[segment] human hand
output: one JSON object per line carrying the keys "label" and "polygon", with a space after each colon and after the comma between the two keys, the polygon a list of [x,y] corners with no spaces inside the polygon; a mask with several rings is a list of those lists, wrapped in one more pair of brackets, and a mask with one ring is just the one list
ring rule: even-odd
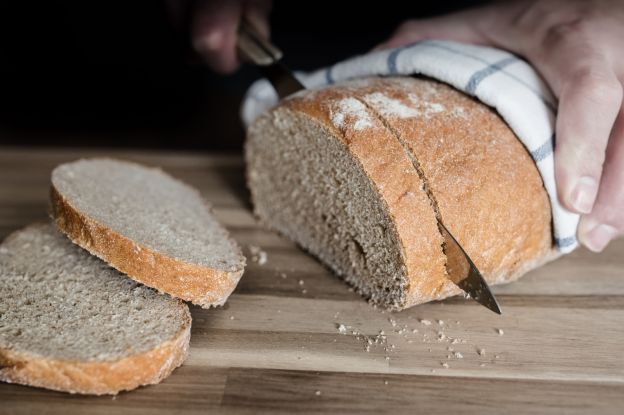
{"label": "human hand", "polygon": [[600,251],[615,237],[624,233],[624,111],[623,107],[624,57],[620,43],[624,37],[624,2],[617,0],[546,0],[538,1],[520,0],[509,2],[501,2],[444,16],[427,19],[406,21],[396,31],[393,36],[379,47],[395,47],[426,39],[446,39],[493,46],[509,50],[529,60],[543,76],[559,100],[558,114],[556,124],[555,172],[560,200],[565,207],[582,215],[578,231],[578,240],[592,251]]}
{"label": "human hand", "polygon": [[238,67],[240,63],[237,55],[236,44],[238,26],[241,19],[245,18],[263,35],[268,38],[269,34],[268,16],[271,8],[271,0],[197,0],[192,12],[190,27],[193,47],[205,60],[208,65],[217,72],[225,74],[234,72]]}

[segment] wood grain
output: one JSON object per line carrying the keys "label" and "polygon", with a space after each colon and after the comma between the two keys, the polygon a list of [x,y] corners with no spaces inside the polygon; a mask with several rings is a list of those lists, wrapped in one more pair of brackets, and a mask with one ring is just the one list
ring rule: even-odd
{"label": "wood grain", "polygon": [[[0,383],[0,414],[43,413],[50,414],[99,413],[162,414],[180,410],[186,413],[330,413],[411,413],[415,412],[436,413],[624,414],[624,240],[615,241],[599,256],[581,249],[530,274],[515,283],[495,289],[505,313],[500,317],[461,297],[423,305],[396,314],[373,309],[329,271],[290,242],[258,226],[250,212],[241,158],[234,156],[98,150],[29,150],[0,147],[0,238],[32,222],[47,219],[47,202],[50,170],[60,162],[97,155],[119,157],[159,166],[198,188],[214,206],[215,212],[243,247],[256,244],[268,253],[268,263],[261,265],[251,261],[234,295],[223,308],[208,310],[193,307],[193,332],[189,360],[162,384],[111,397],[84,397]],[[346,334],[338,332],[342,323]],[[382,329],[386,340],[379,340]]]}

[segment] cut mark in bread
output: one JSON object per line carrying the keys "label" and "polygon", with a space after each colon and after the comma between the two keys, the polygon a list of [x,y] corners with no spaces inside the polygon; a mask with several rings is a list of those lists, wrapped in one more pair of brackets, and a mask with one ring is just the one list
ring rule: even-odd
{"label": "cut mark in bread", "polygon": [[[370,110],[374,115],[401,145],[423,184],[423,189],[434,212],[437,222],[438,231],[442,239],[440,246],[445,257],[444,272],[448,277],[449,253],[446,241],[444,237],[447,233],[442,228],[442,216],[435,196],[432,190],[428,179],[416,155],[402,136],[387,120],[384,116],[383,106],[390,107],[393,115],[398,115],[401,117],[411,117],[420,115],[420,112],[399,102],[399,101],[388,98],[383,93],[375,93],[366,95],[362,98],[355,98]],[[383,104],[381,108],[371,104],[371,101]],[[436,108],[430,111],[439,113],[442,109]],[[439,286],[438,291],[443,291],[445,287]],[[428,116],[428,112],[425,112],[425,116]],[[386,99],[381,98],[386,97]]]}

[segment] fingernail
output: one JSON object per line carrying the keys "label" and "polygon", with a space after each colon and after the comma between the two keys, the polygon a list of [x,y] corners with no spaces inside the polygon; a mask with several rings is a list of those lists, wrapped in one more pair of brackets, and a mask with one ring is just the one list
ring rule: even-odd
{"label": "fingernail", "polygon": [[585,246],[589,249],[594,252],[599,252],[603,250],[611,240],[617,236],[617,231],[613,226],[602,224],[597,226],[592,230],[582,237],[582,241]]}
{"label": "fingernail", "polygon": [[594,178],[587,176],[583,176],[578,181],[571,195],[571,205],[578,213],[591,213],[598,188],[596,180]]}

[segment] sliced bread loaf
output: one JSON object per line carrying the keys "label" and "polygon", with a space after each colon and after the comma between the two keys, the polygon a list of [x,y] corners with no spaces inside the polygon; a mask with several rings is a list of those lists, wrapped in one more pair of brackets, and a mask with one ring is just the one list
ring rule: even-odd
{"label": "sliced bread loaf", "polygon": [[0,246],[0,380],[74,393],[97,394],[113,394],[143,385],[158,383],[184,362],[187,355],[190,336],[191,319],[188,307],[180,301],[160,294],[129,279],[73,244],[51,224],[39,224],[30,226],[9,236]]}
{"label": "sliced bread loaf", "polygon": [[536,167],[513,133],[494,111],[447,86],[434,81],[408,78],[376,78],[345,83],[314,91],[303,91],[258,118],[249,129],[246,150],[248,181],[256,213],[264,223],[291,238],[327,264],[373,302],[392,309],[400,309],[461,292],[448,280],[445,267],[446,259],[436,221],[442,220],[467,250],[490,283],[501,283],[515,279],[528,270],[553,257],[548,199]]}
{"label": "sliced bread loaf", "polygon": [[245,260],[238,246],[211,213],[209,207],[197,191],[159,170],[128,162],[108,159],[87,159],[61,165],[53,171],[51,193],[52,213],[57,226],[74,242],[135,280],[158,290],[205,307],[223,304],[236,286],[244,270]]}

